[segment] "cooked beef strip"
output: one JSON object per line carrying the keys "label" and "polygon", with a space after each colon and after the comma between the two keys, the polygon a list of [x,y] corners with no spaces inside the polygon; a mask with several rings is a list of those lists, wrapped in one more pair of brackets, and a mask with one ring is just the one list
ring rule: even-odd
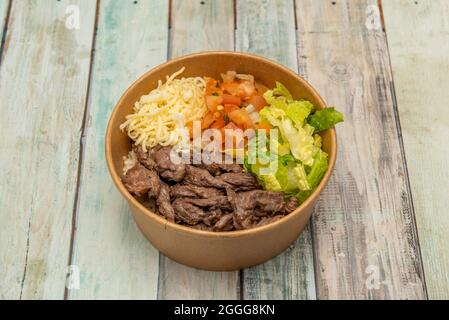
{"label": "cooked beef strip", "polygon": [[138,197],[142,196],[147,193],[151,190],[157,192],[154,194],[158,194],[159,182],[159,178],[157,174],[153,171],[147,169],[139,163],[130,169],[122,179],[124,185],[127,190],[131,193]]}
{"label": "cooked beef strip", "polygon": [[157,164],[156,163],[152,158],[150,153],[151,153],[154,151],[152,150],[146,152],[144,151],[143,150],[141,146],[135,146],[134,149],[135,154],[136,152],[137,159],[140,163],[148,169],[153,170],[157,168]]}
{"label": "cooked beef strip", "polygon": [[207,170],[195,167],[196,166],[186,165],[186,174],[184,180],[187,183],[205,187],[212,187],[225,189],[231,185],[225,182],[220,180],[216,177],[213,177]]}
{"label": "cooked beef strip", "polygon": [[241,165],[235,163],[231,164],[222,164],[212,163],[210,164],[204,164],[194,165],[197,167],[208,170],[213,176],[218,176],[223,173],[221,172],[226,172],[239,173],[243,171],[243,169]]}
{"label": "cooked beef strip", "polygon": [[234,215],[238,218],[239,222],[243,222],[247,218],[253,215],[259,215],[274,214],[280,212],[284,206],[283,194],[280,192],[273,192],[261,190],[255,190],[237,193],[231,189],[227,189],[228,196],[229,200],[233,207],[234,211]]}
{"label": "cooked beef strip", "polygon": [[204,224],[205,224],[208,226],[212,226],[216,224],[221,218],[222,216],[222,210],[219,208],[211,208],[209,211],[209,215],[203,219]]}
{"label": "cooked beef strip", "polygon": [[283,209],[283,213],[286,214],[287,214],[293,211],[299,206],[299,202],[297,198],[295,196],[291,196],[285,204]]}
{"label": "cooked beef strip", "polygon": [[233,218],[233,225],[236,230],[241,230],[253,228],[255,224],[257,224],[259,220],[256,216],[252,215],[249,216],[243,219],[241,219],[236,215],[234,213]]}
{"label": "cooked beef strip", "polygon": [[182,163],[178,164],[173,163],[170,159],[170,154],[172,147],[164,147],[160,148],[155,148],[150,152],[152,159],[156,162],[158,171],[161,177],[165,179],[177,182],[181,181],[184,177],[186,173],[186,165]]}
{"label": "cooked beef strip", "polygon": [[213,231],[228,231],[232,230],[233,226],[232,221],[233,223],[233,215],[232,213],[228,213],[230,214],[223,215],[217,223],[216,221],[215,227],[214,225]]}
{"label": "cooked beef strip", "polygon": [[176,214],[179,219],[187,224],[191,225],[195,225],[202,221],[206,217],[206,213],[200,208],[192,204],[185,201],[186,200],[178,197],[172,204]]}
{"label": "cooked beef strip", "polygon": [[192,204],[196,206],[204,208],[205,207],[215,207],[223,209],[232,209],[232,207],[229,201],[227,196],[218,196],[214,197],[201,199],[195,198],[181,198],[186,202]]}
{"label": "cooked beef strip", "polygon": [[233,189],[238,190],[242,190],[247,191],[249,190],[260,189],[261,187],[257,180],[252,174],[246,172],[243,172],[239,173],[225,173],[216,178],[217,179],[229,184],[230,184]]}
{"label": "cooked beef strip", "polygon": [[221,173],[220,167],[215,163],[211,163],[213,164],[195,164],[194,166],[198,167],[199,168],[207,170],[211,175],[215,176],[219,176]]}
{"label": "cooked beef strip", "polygon": [[214,188],[202,187],[190,184],[176,184],[171,186],[171,190],[170,194],[172,198],[181,197],[191,197],[210,198],[219,196],[224,195],[224,191]]}
{"label": "cooked beef strip", "polygon": [[166,183],[162,182],[159,183],[161,183],[159,193],[156,202],[160,214],[166,217],[166,219],[172,222],[175,222],[175,212],[170,202],[170,188]]}

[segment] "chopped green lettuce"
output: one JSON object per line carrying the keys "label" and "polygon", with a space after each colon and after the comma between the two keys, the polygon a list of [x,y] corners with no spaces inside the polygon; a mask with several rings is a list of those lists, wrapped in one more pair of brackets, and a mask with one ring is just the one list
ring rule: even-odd
{"label": "chopped green lettuce", "polygon": [[305,121],[313,109],[313,105],[304,101],[294,101],[290,103],[287,106],[285,111],[287,116],[292,120],[297,127],[303,126]]}
{"label": "chopped green lettuce", "polygon": [[[277,81],[275,89],[265,92],[264,97],[268,105],[260,111],[261,119],[271,124],[275,129],[279,129],[280,133],[277,141],[270,141],[271,146],[270,150],[260,150],[265,156],[259,159],[259,151],[248,151],[244,164],[246,170],[253,173],[266,190],[273,191],[281,191],[290,196],[295,195],[301,203],[305,201],[320,183],[328,168],[328,156],[322,149],[322,137],[316,133],[327,129],[339,122],[343,121],[343,115],[332,107],[316,111],[312,103],[305,100],[294,100],[291,94],[285,86]],[[250,141],[249,145],[259,148],[258,143],[265,145],[264,141]],[[257,159],[256,163],[248,164],[248,158],[253,161]]]}
{"label": "chopped green lettuce", "polygon": [[308,117],[308,123],[315,128],[315,132],[320,132],[332,128],[336,124],[340,122],[344,121],[344,117],[342,113],[335,110],[336,109],[332,107],[316,111],[316,112]]}
{"label": "chopped green lettuce", "polygon": [[293,100],[293,98],[291,94],[287,88],[282,84],[280,82],[276,82],[276,86],[272,91],[274,96],[281,96],[286,98],[288,102]]}

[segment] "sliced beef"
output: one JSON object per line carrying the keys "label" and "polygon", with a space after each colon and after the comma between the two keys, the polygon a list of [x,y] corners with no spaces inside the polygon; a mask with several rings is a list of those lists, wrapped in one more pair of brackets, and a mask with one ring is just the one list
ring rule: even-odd
{"label": "sliced beef", "polygon": [[156,163],[152,158],[150,152],[151,154],[152,150],[145,152],[141,146],[135,146],[134,149],[135,154],[136,152],[137,159],[140,163],[148,169],[151,170],[155,170],[157,167]]}
{"label": "sliced beef", "polygon": [[293,196],[289,198],[285,204],[283,209],[283,213],[286,214],[290,213],[296,209],[299,205],[299,202],[297,198]]}
{"label": "sliced beef", "polygon": [[130,169],[122,179],[124,185],[127,190],[131,193],[138,197],[142,196],[147,193],[151,190],[151,193],[155,195],[158,194],[160,185],[160,180],[156,172],[147,169],[139,163]]}
{"label": "sliced beef", "polygon": [[229,231],[233,229],[233,214],[231,213],[229,214],[228,214],[221,216],[220,220],[216,222],[215,227],[214,225],[213,231]]}
{"label": "sliced beef", "polygon": [[206,213],[200,208],[190,203],[185,201],[186,200],[178,197],[172,204],[178,218],[185,223],[189,225],[195,225],[202,221],[206,217]]}
{"label": "sliced beef", "polygon": [[207,198],[211,198],[219,196],[224,195],[224,191],[214,188],[203,187],[190,184],[176,184],[171,187],[171,191],[170,193],[171,197],[175,198],[180,197],[192,197]]}
{"label": "sliced beef", "polygon": [[217,197],[205,198],[201,199],[195,198],[184,198],[183,200],[186,202],[202,208],[212,207],[224,209],[232,209],[232,207],[229,201],[227,196],[215,196]]}
{"label": "sliced beef", "polygon": [[151,156],[157,165],[157,169],[161,177],[165,179],[177,182],[182,181],[186,173],[186,165],[182,163],[178,164],[173,163],[170,158],[170,153],[172,149],[171,147],[163,147],[159,148],[156,148],[151,151]]}
{"label": "sliced beef", "polygon": [[247,190],[262,189],[256,178],[252,174],[245,172],[239,173],[225,173],[216,178],[217,179],[230,185],[233,189],[238,190],[249,191]]}
{"label": "sliced beef", "polygon": [[215,176],[219,176],[221,173],[220,167],[215,163],[211,163],[213,164],[196,164],[195,166],[199,168],[207,170],[211,175]]}
{"label": "sliced beef", "polygon": [[243,172],[243,167],[240,165],[235,163],[231,164],[222,164],[212,163],[210,164],[204,164],[196,165],[197,167],[202,168],[208,170],[210,174],[214,176],[218,176],[220,175],[224,172],[228,172],[237,173]]}
{"label": "sliced beef", "polygon": [[207,170],[193,166],[187,164],[186,168],[186,172],[184,180],[185,183],[197,185],[197,186],[208,187],[220,188],[225,189],[231,185],[223,181],[218,179],[218,177],[213,177]]}
{"label": "sliced beef", "polygon": [[203,223],[207,225],[208,226],[213,226],[221,219],[222,215],[222,210],[219,208],[211,208],[209,211],[207,216],[203,219]]}
{"label": "sliced beef", "polygon": [[227,172],[238,173],[243,172],[243,168],[240,164],[234,163],[230,164],[219,164],[219,167],[222,171]]}
{"label": "sliced beef", "polygon": [[283,194],[280,192],[273,192],[261,190],[256,190],[237,193],[231,189],[227,189],[228,197],[231,204],[234,210],[234,224],[237,229],[245,229],[251,227],[253,223],[257,220],[259,216],[273,215],[282,211],[284,207],[284,203]]}
{"label": "sliced beef", "polygon": [[175,222],[175,212],[170,202],[170,189],[168,185],[161,181],[159,193],[157,197],[156,203],[160,214],[166,217],[166,219],[172,222]]}

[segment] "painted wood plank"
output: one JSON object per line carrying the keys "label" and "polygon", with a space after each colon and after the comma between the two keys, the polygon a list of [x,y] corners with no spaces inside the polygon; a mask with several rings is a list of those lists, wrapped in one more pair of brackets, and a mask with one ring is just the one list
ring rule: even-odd
{"label": "painted wood plank", "polygon": [[422,0],[418,1],[384,1],[383,4],[386,29],[389,47],[405,151],[412,192],[429,298],[434,299],[449,299],[449,251],[446,246],[449,241],[449,218],[447,211],[449,204],[449,151],[446,147],[449,134],[449,114],[447,110],[449,74],[449,2],[444,0]]}
{"label": "painted wood plank", "polygon": [[297,0],[298,48],[300,70],[320,92],[330,105],[334,105],[345,113],[345,122],[337,128],[339,150],[335,171],[329,185],[318,200],[313,221],[313,233],[318,299],[421,299],[426,297],[425,287],[410,192],[407,182],[407,175],[397,126],[387,45],[381,22],[377,0],[337,1],[327,1]]}
{"label": "painted wood plank", "polygon": [[[208,0],[198,1],[172,0],[172,22],[170,51],[172,57],[199,51],[216,50],[234,50],[234,25],[233,0],[214,1]],[[238,290],[239,282],[239,272],[211,272],[193,269],[179,264],[165,257],[161,257],[161,262],[159,295],[160,299],[236,299],[240,296]]]}
{"label": "painted wood plank", "polygon": [[[0,113],[0,166],[3,172],[0,187],[0,241],[2,248],[0,252],[0,271],[2,278],[0,285],[0,299],[63,299],[72,225],[72,217],[77,179],[80,130],[82,123],[88,78],[95,11],[95,1],[52,1],[43,6],[37,1],[22,1],[13,1],[0,73]],[[80,13],[80,29],[69,29],[66,23],[68,17],[76,20],[77,8]],[[67,16],[66,11],[69,4],[73,6]]]}
{"label": "painted wood plank", "polygon": [[77,227],[75,235],[72,264],[78,266],[80,273],[80,288],[69,292],[70,299],[155,299],[157,292],[159,254],[142,235],[133,221],[129,207],[117,191],[109,176],[104,158],[104,136],[110,113],[121,95],[132,82],[149,69],[165,61],[167,54],[168,28],[168,2],[163,0],[118,1],[112,0],[101,0],[99,10],[98,25],[85,132],[77,217]]}
{"label": "painted wood plank", "polygon": [[2,33],[4,28],[6,21],[8,8],[10,1],[11,0],[0,0],[0,29]]}
{"label": "painted wood plank", "polygon": [[[255,53],[277,61],[287,66],[296,72],[298,71],[296,45],[294,5],[293,1],[276,1],[272,0],[256,1],[237,0],[237,29],[236,33],[237,43],[237,50]],[[261,265],[243,271],[244,286],[242,295],[246,299],[315,299],[313,257],[310,228],[306,228],[297,241],[286,251],[279,256]]]}

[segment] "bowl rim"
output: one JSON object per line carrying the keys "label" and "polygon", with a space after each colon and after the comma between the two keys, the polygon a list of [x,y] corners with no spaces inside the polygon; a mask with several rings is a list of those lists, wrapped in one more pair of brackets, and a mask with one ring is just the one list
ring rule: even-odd
{"label": "bowl rim", "polygon": [[195,57],[199,58],[209,55],[233,55],[253,59],[265,64],[273,64],[295,78],[318,99],[323,106],[327,106],[326,102],[312,86],[302,77],[292,70],[275,61],[253,54],[244,52],[228,51],[203,51],[178,57],[167,61],[152,68],[141,76],[130,85],[122,95],[116,104],[109,118],[105,138],[105,153],[108,170],[116,187],[129,204],[136,207],[147,216],[163,226],[166,229],[189,234],[193,236],[207,236],[215,238],[238,238],[265,232],[274,229],[280,225],[289,223],[295,216],[302,214],[304,209],[312,204],[318,197],[328,182],[333,172],[335,166],[337,150],[337,141],[335,128],[327,129],[330,133],[331,145],[332,152],[329,158],[328,169],[320,183],[311,195],[297,208],[283,218],[269,224],[249,229],[232,231],[221,231],[217,232],[197,229],[177,224],[168,220],[147,208],[128,192],[124,186],[119,175],[116,171],[112,161],[112,150],[111,143],[113,130],[120,130],[112,127],[113,120],[117,116],[119,108],[123,101],[136,86],[151,73],[163,69],[168,65],[172,64]]}

